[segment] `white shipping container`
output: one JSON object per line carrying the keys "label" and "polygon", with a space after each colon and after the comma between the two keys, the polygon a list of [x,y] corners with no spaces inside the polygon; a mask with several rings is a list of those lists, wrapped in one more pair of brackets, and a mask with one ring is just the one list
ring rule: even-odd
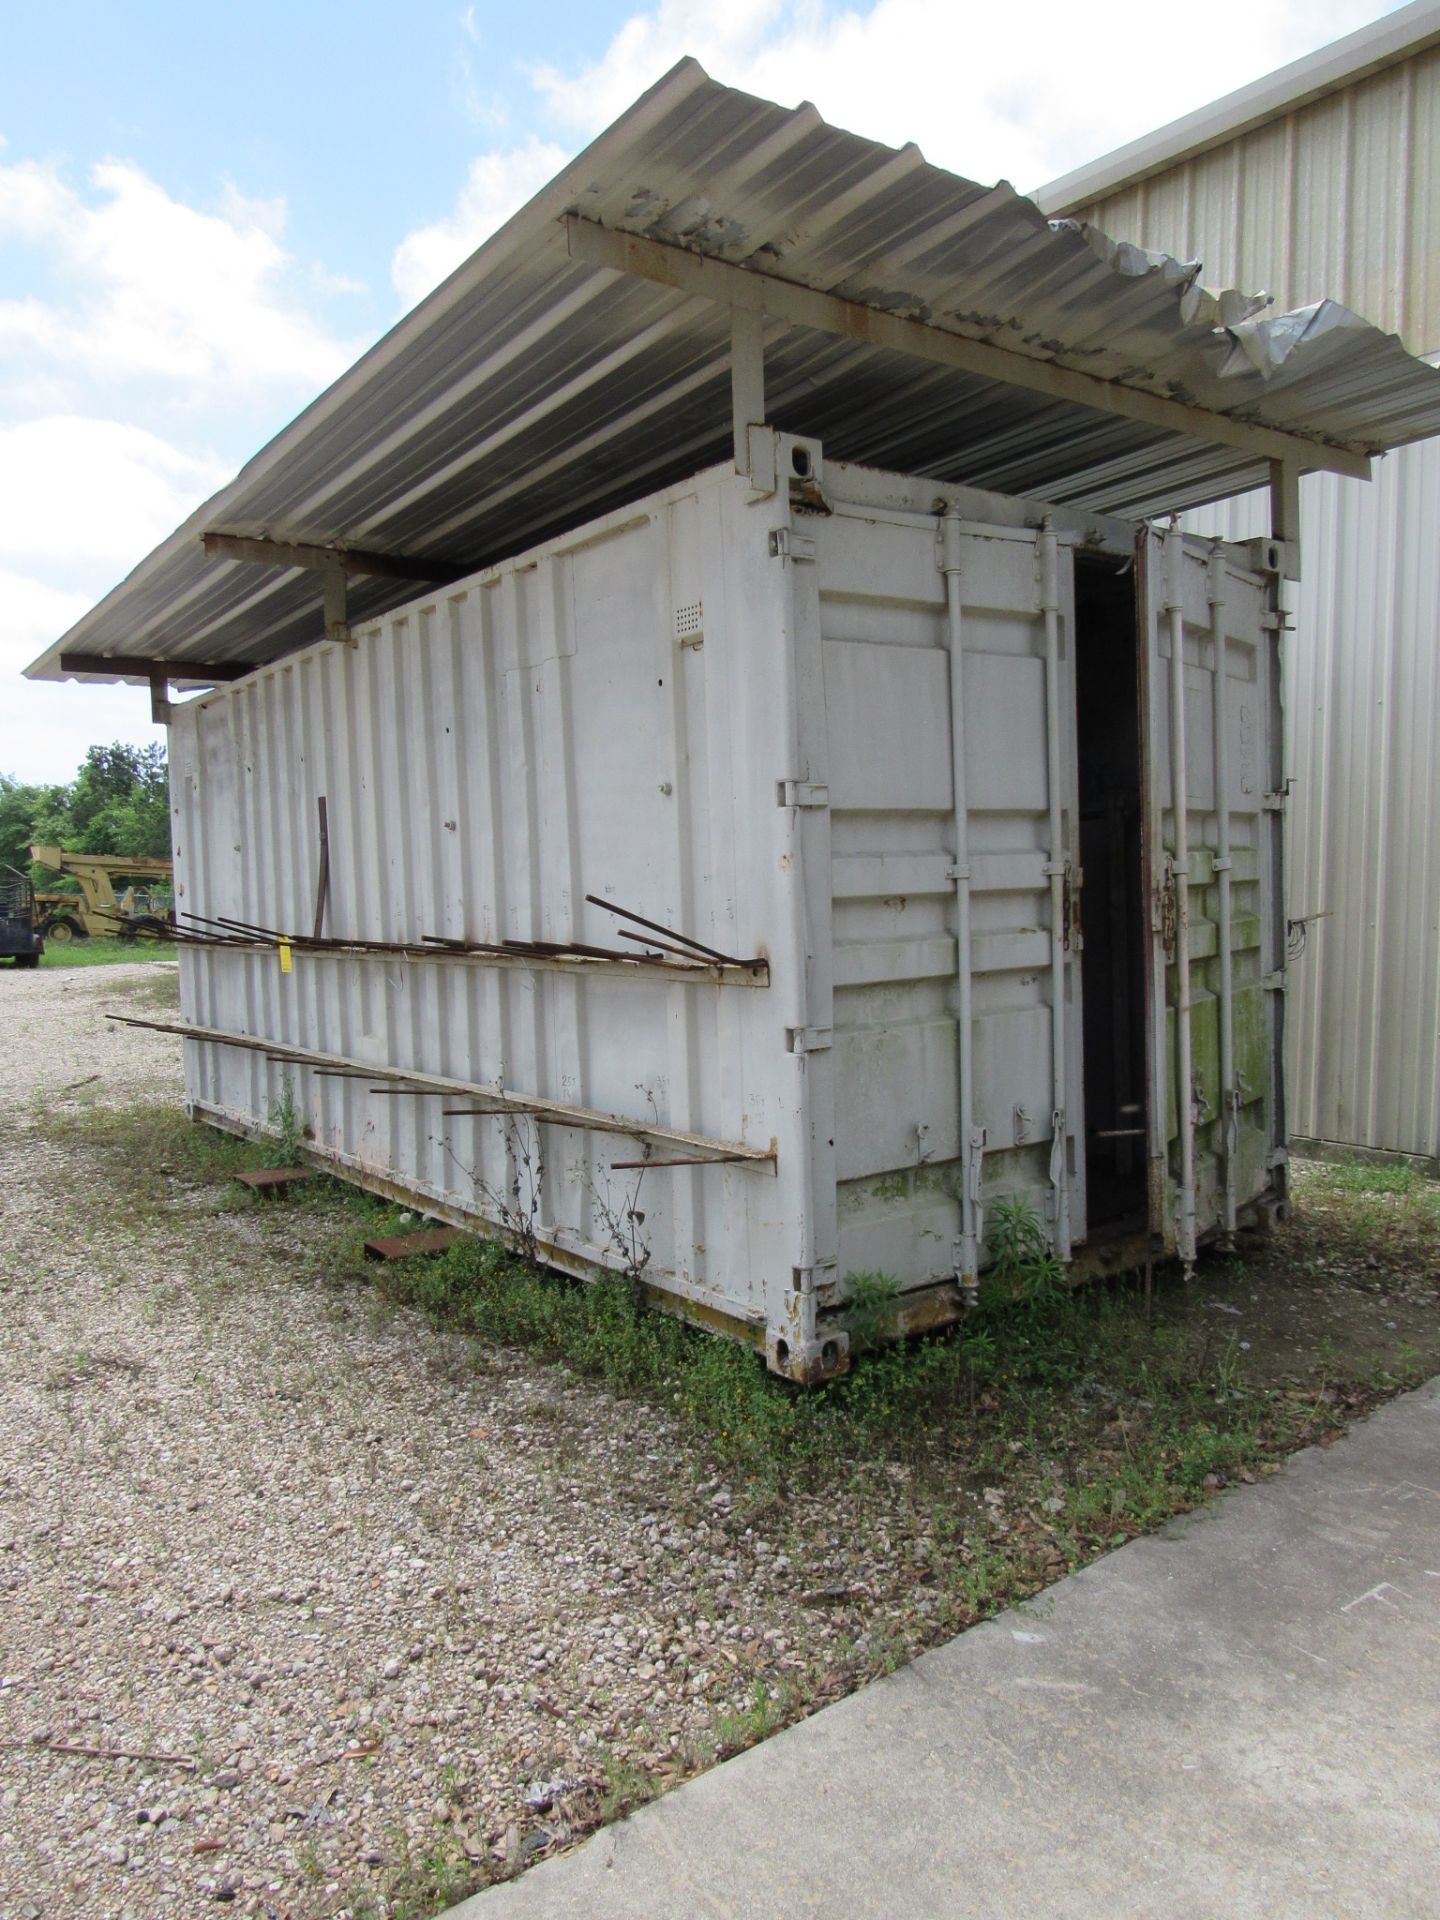
{"label": "white shipping container", "polygon": [[[774,490],[718,467],[497,566],[171,710],[177,896],[185,912],[298,937],[181,950],[182,995],[188,1099],[195,1114],[241,1130],[272,1128],[288,1088],[316,1159],[440,1218],[486,1225],[570,1272],[624,1271],[682,1312],[762,1346],[776,1370],[813,1381],[846,1365],[845,1294],[854,1275],[884,1273],[897,1284],[901,1329],[953,1319],[971,1297],[996,1199],[1026,1199],[1064,1260],[1119,1267],[1233,1232],[1285,1204],[1280,1056],[1285,946],[1280,864],[1277,543],[1232,547],[1084,513],[824,461],[818,442],[773,434]],[[721,956],[612,959],[643,928],[621,908]],[[303,942],[316,921],[323,796],[330,849],[323,947]],[[535,954],[580,942],[598,954]]]}

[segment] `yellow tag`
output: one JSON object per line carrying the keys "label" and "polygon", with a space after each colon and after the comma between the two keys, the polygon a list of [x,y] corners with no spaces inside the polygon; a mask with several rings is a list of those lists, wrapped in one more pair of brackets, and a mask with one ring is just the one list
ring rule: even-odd
{"label": "yellow tag", "polygon": [[278,949],[281,973],[288,974],[292,973],[292,950],[288,941],[281,939],[278,944]]}

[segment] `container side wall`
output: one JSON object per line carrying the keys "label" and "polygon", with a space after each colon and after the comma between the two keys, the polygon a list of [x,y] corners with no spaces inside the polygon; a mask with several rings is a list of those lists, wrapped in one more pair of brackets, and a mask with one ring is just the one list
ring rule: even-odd
{"label": "container side wall", "polygon": [[187,1091],[196,1108],[240,1124],[265,1125],[289,1086],[313,1146],[362,1178],[400,1189],[450,1215],[481,1217],[538,1237],[564,1265],[623,1269],[763,1337],[777,1289],[789,1289],[805,1231],[799,1192],[811,1179],[782,1017],[795,992],[798,869],[775,785],[794,748],[786,581],[768,555],[766,515],[748,510],[739,480],[711,475],[357,631],[354,647],[324,645],[184,708],[173,725],[180,907],[284,931],[310,932],[316,912],[319,796],[327,798],[331,873],[324,933],[341,941],[569,941],[642,951],[587,893],[689,934],[724,953],[771,959],[771,987],[705,984],[615,970],[573,973],[428,956],[295,953],[288,972],[274,950],[184,952],[181,999],[191,1022],[358,1060],[452,1078],[761,1148],[777,1147],[778,1164],[616,1169],[646,1152],[633,1138],[520,1116],[445,1117],[463,1097],[374,1092],[365,1077],[335,1078],[224,1045],[187,1043]]}

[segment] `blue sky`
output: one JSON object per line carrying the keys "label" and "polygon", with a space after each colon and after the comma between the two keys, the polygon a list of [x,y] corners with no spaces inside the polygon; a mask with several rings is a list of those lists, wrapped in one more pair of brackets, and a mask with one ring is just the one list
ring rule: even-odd
{"label": "blue sky", "polygon": [[143,691],[31,686],[18,670],[126,572],[190,510],[682,53],[695,53],[716,77],[790,104],[809,97],[829,119],[895,144],[915,138],[932,160],[973,177],[1032,187],[1378,17],[1377,0],[1212,0],[1204,16],[1139,0],[1093,9],[1040,0],[1021,10],[932,0],[873,0],[844,9],[818,0],[663,0],[655,7],[303,0],[224,10],[158,0],[52,1],[44,8],[0,0],[5,56],[0,75],[0,771],[31,779],[66,779],[92,740],[153,738]]}

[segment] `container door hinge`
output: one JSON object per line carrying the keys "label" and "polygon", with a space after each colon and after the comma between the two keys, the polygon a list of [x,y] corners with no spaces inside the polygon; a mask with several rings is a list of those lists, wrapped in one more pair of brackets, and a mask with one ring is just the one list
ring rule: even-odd
{"label": "container door hinge", "polygon": [[1272,1150],[1267,1157],[1266,1166],[1268,1171],[1275,1171],[1288,1168],[1290,1160],[1288,1149],[1281,1147]]}
{"label": "container door hinge", "polygon": [[815,542],[813,537],[785,527],[770,530],[769,539],[769,552],[771,557],[777,557],[787,561],[812,563],[815,559]]}
{"label": "container door hinge", "polygon": [[777,783],[777,805],[787,807],[821,809],[829,806],[828,784],[792,780],[782,780]]}
{"label": "container door hinge", "polygon": [[1263,975],[1261,983],[1264,990],[1268,992],[1285,993],[1288,989],[1288,981],[1286,969],[1277,969]]}
{"label": "container door hinge", "polygon": [[1062,894],[1063,947],[1065,951],[1080,951],[1083,946],[1081,914],[1081,895],[1084,883],[1083,870],[1067,863],[1065,867]]}
{"label": "container door hinge", "polygon": [[1281,789],[1264,793],[1262,800],[1263,809],[1269,811],[1282,812],[1287,808],[1289,792],[1294,780],[1287,780]]}
{"label": "container door hinge", "polygon": [[794,1054],[806,1054],[829,1050],[833,1044],[833,1029],[829,1027],[794,1027],[786,1029],[787,1050]]}

